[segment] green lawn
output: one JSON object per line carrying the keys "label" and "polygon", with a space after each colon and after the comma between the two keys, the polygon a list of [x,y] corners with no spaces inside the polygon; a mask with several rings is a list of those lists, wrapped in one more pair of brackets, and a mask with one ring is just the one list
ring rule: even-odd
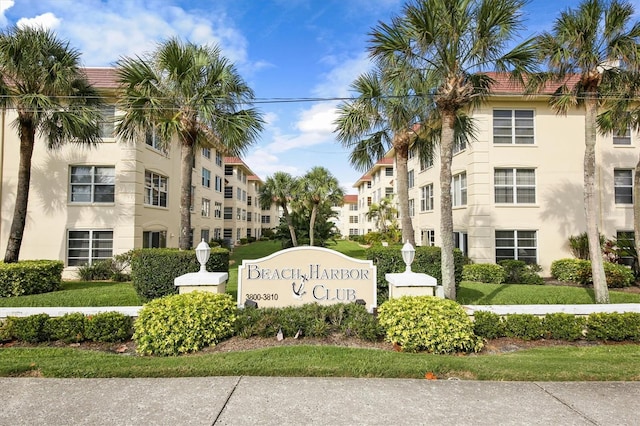
{"label": "green lawn", "polygon": [[69,282],[63,282],[61,290],[49,293],[15,297],[0,298],[0,307],[51,307],[66,306],[71,307],[94,306],[140,306],[142,303],[136,293],[131,283],[97,282],[85,282],[71,281]]}
{"label": "green lawn", "polygon": [[142,357],[67,348],[8,348],[0,351],[0,376],[32,376],[34,371],[45,377],[167,377],[245,375],[307,377],[366,377],[389,378],[423,378],[426,372],[432,372],[440,379],[452,378],[483,380],[534,381],[592,381],[596,380],[619,381],[640,380],[639,345],[618,345],[545,347],[503,354],[462,356],[400,353],[392,351],[323,346],[289,346],[238,352],[199,354],[176,357]]}

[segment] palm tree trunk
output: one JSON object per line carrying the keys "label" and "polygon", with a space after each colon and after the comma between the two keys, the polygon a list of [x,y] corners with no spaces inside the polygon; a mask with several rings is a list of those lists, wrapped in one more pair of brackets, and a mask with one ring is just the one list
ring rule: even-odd
{"label": "palm tree trunk", "polygon": [[585,102],[586,115],[585,120],[585,143],[584,166],[584,192],[585,212],[590,259],[592,267],[592,277],[596,303],[609,303],[609,294],[603,264],[603,257],[601,252],[600,239],[600,235],[598,227],[598,202],[595,189],[596,161],[595,157],[597,102],[595,98],[590,97]]}
{"label": "palm tree trunk", "polygon": [[314,203],[312,209],[310,219],[310,226],[309,230],[310,242],[310,246],[314,246],[314,230],[317,213],[317,204]]}
{"label": "palm tree trunk", "polygon": [[297,241],[295,228],[294,228],[291,216],[288,211],[287,205],[283,205],[283,215],[288,226],[292,242],[293,247],[297,247]]}
{"label": "palm tree trunk", "polygon": [[455,268],[453,252],[453,224],[451,190],[451,182],[452,178],[451,167],[453,154],[454,136],[455,111],[444,110],[442,113],[442,126],[440,146],[440,153],[441,167],[440,171],[441,227],[441,237],[442,241],[441,254],[441,269],[442,281],[445,297],[451,300],[456,300],[455,275]]}
{"label": "palm tree trunk", "polygon": [[411,218],[409,214],[408,187],[408,156],[409,146],[407,133],[399,136],[404,139],[394,145],[396,148],[395,152],[396,158],[397,176],[398,205],[402,231],[402,242],[408,242],[415,247],[415,236]]}
{"label": "palm tree trunk", "polygon": [[35,130],[32,125],[22,122],[20,124],[20,155],[16,193],[16,200],[12,222],[4,260],[5,263],[13,263],[18,261],[21,245],[26,224],[31,171],[32,156],[34,147],[35,137]]}
{"label": "palm tree trunk", "polygon": [[191,249],[190,245],[189,237],[191,230],[191,213],[190,209],[191,205],[192,167],[193,159],[193,146],[186,144],[181,144],[181,167],[180,212],[180,224],[179,247],[182,251]]}

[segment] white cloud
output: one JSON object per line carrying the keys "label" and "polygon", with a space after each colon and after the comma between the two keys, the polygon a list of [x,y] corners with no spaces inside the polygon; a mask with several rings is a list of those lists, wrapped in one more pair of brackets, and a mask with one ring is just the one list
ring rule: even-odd
{"label": "white cloud", "polygon": [[324,62],[338,64],[323,76],[323,82],[319,84],[313,89],[313,93],[317,96],[322,97],[346,97],[350,96],[349,86],[359,75],[372,69],[372,63],[365,51],[357,56],[349,59],[344,60],[334,57],[328,57],[324,58]]}
{"label": "white cloud", "polygon": [[5,13],[7,10],[14,6],[15,3],[14,0],[0,0],[0,25],[4,27],[5,26],[6,26],[8,22]]}
{"label": "white cloud", "polygon": [[61,20],[52,13],[48,12],[37,16],[33,18],[22,18],[17,21],[16,25],[21,28],[28,27],[35,28],[54,29],[60,26]]}
{"label": "white cloud", "polygon": [[312,107],[302,112],[296,126],[297,129],[304,133],[331,134],[335,127],[333,123],[337,117],[336,105],[332,102],[327,103],[321,103],[313,105]]}

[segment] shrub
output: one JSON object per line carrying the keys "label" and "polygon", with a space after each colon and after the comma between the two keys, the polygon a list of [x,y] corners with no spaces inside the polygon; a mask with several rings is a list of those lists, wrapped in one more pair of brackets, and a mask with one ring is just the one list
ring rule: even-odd
{"label": "shrub", "polygon": [[[399,247],[394,247],[372,246],[366,250],[366,258],[373,261],[377,269],[377,283],[378,305],[380,306],[388,300],[388,283],[385,278],[386,273],[396,273],[403,272],[406,267],[401,254]],[[442,283],[441,266],[441,250],[439,247],[425,246],[420,246],[416,248],[414,263],[412,263],[412,271],[418,273],[425,273],[435,278],[438,283]],[[465,264],[465,258],[460,250],[454,249],[455,282],[457,288],[462,278],[463,265]]]}
{"label": "shrub", "polygon": [[506,271],[500,265],[492,264],[469,264],[463,266],[462,279],[466,281],[500,284],[504,282],[506,278]]}
{"label": "shrub", "polygon": [[550,271],[552,277],[560,281],[567,282],[572,282],[585,284],[591,279],[591,266],[590,261],[586,260],[568,258],[566,259],[560,259],[552,262]]}
{"label": "shrub", "polygon": [[506,274],[505,283],[512,284],[524,284],[539,285],[544,284],[544,280],[538,274],[541,269],[539,265],[527,264],[522,260],[505,259],[497,263],[504,268]]}
{"label": "shrub", "polygon": [[49,335],[47,332],[46,324],[50,317],[46,314],[38,314],[25,317],[10,317],[6,319],[5,330],[6,336],[10,339],[14,339],[30,343],[37,343],[44,342],[49,340]]}
{"label": "shrub", "polygon": [[512,315],[508,315],[504,320],[505,336],[510,337],[519,338],[525,340],[536,340],[542,338],[543,334],[542,321],[539,317],[531,314],[514,314]]}
{"label": "shrub", "polygon": [[461,352],[478,352],[482,347],[482,341],[473,333],[473,324],[461,306],[454,301],[428,296],[406,296],[396,299],[392,299],[380,307],[378,311],[378,317],[380,325],[385,332],[386,340],[395,344],[399,344],[404,351],[412,352],[425,350],[437,354]]}
{"label": "shrub", "polygon": [[51,292],[59,289],[61,284],[62,271],[64,266],[63,262],[48,260],[30,260],[13,263],[6,263],[0,262],[0,297],[6,297],[36,294]]}
{"label": "shrub", "polygon": [[77,271],[79,278],[84,281],[105,280],[109,280],[114,272],[114,267],[112,259],[105,259],[107,260],[97,261],[91,264],[86,264],[79,267]]}
{"label": "shrub", "polygon": [[624,265],[611,263],[609,262],[604,262],[604,267],[606,278],[607,286],[610,288],[621,288],[630,286],[634,281],[635,277],[631,269]]}
{"label": "shrub", "polygon": [[[194,250],[181,251],[176,249],[140,249],[132,251],[131,268],[131,276],[135,290],[141,299],[148,301],[160,297],[178,293],[174,284],[174,278],[187,273],[196,272],[200,269]],[[206,265],[208,271],[229,272],[229,251],[221,248],[213,248],[209,259]]]}
{"label": "shrub", "polygon": [[[551,268],[551,275],[555,278],[561,281],[575,282],[584,285],[592,284],[592,279],[591,262],[587,260],[575,259],[561,259],[553,262]],[[620,288],[630,286],[634,281],[634,276],[632,271],[626,266],[609,262],[604,262],[604,267],[607,284],[609,288]]]}
{"label": "shrub", "polygon": [[589,315],[587,319],[587,331],[586,336],[588,340],[601,340],[622,341],[627,340],[640,341],[640,313],[615,313],[594,313]]}
{"label": "shrub", "polygon": [[130,338],[132,334],[132,318],[126,315],[116,312],[103,312],[88,317],[85,326],[85,336],[87,340],[99,342],[117,342],[126,340]]}
{"label": "shrub", "polygon": [[284,337],[293,337],[300,331],[302,336],[320,338],[325,337],[332,333],[342,333],[347,336],[352,336],[372,341],[379,340],[381,332],[374,316],[369,313],[364,306],[351,303],[328,305],[310,304],[294,307],[254,309],[246,308],[239,311],[234,328],[237,335],[246,338],[253,336],[268,337],[274,337],[278,331],[282,330]]}
{"label": "shrub", "polygon": [[[576,236],[570,236],[568,240],[570,249],[572,254],[578,259],[587,260],[589,259],[589,248],[588,237],[586,231]],[[606,240],[604,235],[600,235],[600,243],[601,249],[604,245]]]}
{"label": "shrub", "polygon": [[574,341],[582,338],[586,322],[585,318],[565,313],[552,313],[546,315],[542,320],[542,325],[545,338],[552,339],[570,341]]}
{"label": "shrub", "polygon": [[504,326],[499,315],[488,311],[476,311],[474,314],[474,321],[473,325],[475,334],[480,337],[487,339],[493,339],[505,336]]}
{"label": "shrub", "polygon": [[177,355],[198,350],[206,346],[215,344],[232,334],[237,310],[231,296],[224,294],[197,292],[169,296],[154,300],[144,305],[135,324],[135,331],[133,337],[137,344],[137,351],[142,354],[149,355]]}
{"label": "shrub", "polygon": [[75,343],[85,340],[85,330],[87,319],[82,313],[70,313],[59,317],[50,318],[46,324],[46,328],[49,335],[52,340],[61,340],[67,343]]}

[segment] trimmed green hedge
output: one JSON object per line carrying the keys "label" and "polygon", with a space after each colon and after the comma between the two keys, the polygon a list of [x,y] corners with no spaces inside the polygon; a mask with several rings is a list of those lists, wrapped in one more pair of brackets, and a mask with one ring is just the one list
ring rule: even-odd
{"label": "trimmed green hedge", "polygon": [[19,296],[51,292],[60,289],[64,265],[62,261],[42,260],[28,260],[15,263],[6,263],[0,262],[0,297],[6,297]]}
{"label": "trimmed green hedge", "polygon": [[[397,273],[404,272],[406,268],[400,249],[402,247],[393,247],[373,246],[366,250],[366,258],[373,261],[377,268],[377,282],[378,304],[379,305],[388,300],[388,283],[385,277],[386,273]],[[437,279],[438,284],[442,284],[441,265],[441,251],[440,247],[425,246],[418,246],[415,250],[415,257],[411,267],[412,271],[418,273],[425,273]],[[454,249],[454,261],[456,289],[462,280],[463,265],[466,263],[462,252],[458,249]]]}
{"label": "trimmed green hedge", "polygon": [[[551,266],[551,273],[552,277],[560,281],[569,282],[575,282],[584,285],[592,284],[591,262],[587,260],[568,258],[554,261]],[[621,288],[630,286],[634,281],[634,276],[632,271],[627,266],[604,261],[604,269],[608,288]]]}
{"label": "trimmed green hedge", "polygon": [[487,264],[469,264],[463,266],[462,280],[468,281],[486,283],[501,284],[505,282],[507,274],[504,268],[501,265],[485,263]]}
{"label": "trimmed green hedge", "polygon": [[[139,249],[132,252],[131,267],[131,276],[134,288],[141,299],[147,301],[168,295],[177,294],[177,290],[174,284],[174,279],[184,274],[199,271],[200,266],[195,254],[195,250],[189,250],[181,251],[177,249]],[[208,272],[229,272],[229,250],[222,248],[212,248],[210,257],[206,265]]]}
{"label": "trimmed green hedge", "polygon": [[115,342],[127,340],[132,336],[132,329],[133,321],[131,317],[117,312],[104,312],[89,316],[85,316],[80,313],[72,313],[59,317],[50,317],[46,314],[37,314],[25,317],[9,317],[0,324],[0,341],[8,341],[15,340],[33,343],[38,343],[59,340],[69,343],[86,341],[105,342]]}

